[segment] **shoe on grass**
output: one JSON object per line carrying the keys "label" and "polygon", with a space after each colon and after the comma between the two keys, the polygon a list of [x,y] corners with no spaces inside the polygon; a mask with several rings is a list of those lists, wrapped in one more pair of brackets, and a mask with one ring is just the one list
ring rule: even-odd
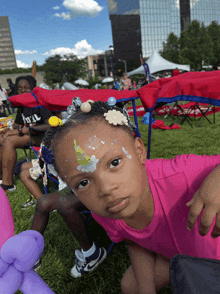
{"label": "shoe on grass", "polygon": [[37,204],[37,200],[31,195],[29,199],[24,203],[21,205],[21,207],[23,210],[27,209],[31,207],[33,207]]}
{"label": "shoe on grass", "polygon": [[39,259],[35,264],[33,268],[36,272],[41,266],[41,260]]}
{"label": "shoe on grass", "polygon": [[16,190],[16,186],[14,185],[6,185],[1,182],[0,186],[5,192],[9,192],[7,191],[12,192]]}
{"label": "shoe on grass", "polygon": [[99,247],[96,243],[96,251],[90,256],[85,258],[81,250],[77,249],[75,252],[75,260],[76,264],[74,266],[71,270],[71,276],[75,278],[81,277],[83,275],[96,269],[100,263],[101,264],[104,261],[107,256],[107,252],[105,248],[101,247]]}

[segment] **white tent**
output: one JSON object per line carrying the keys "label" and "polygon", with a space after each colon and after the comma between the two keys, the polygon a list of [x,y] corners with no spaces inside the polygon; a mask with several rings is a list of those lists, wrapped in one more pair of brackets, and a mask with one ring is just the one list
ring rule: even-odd
{"label": "white tent", "polygon": [[[177,64],[170,62],[161,57],[155,50],[154,53],[152,55],[146,62],[148,64],[150,72],[150,74],[154,74],[153,73],[165,70],[172,70],[176,68],[186,71],[190,71],[190,67],[189,65],[185,65]],[[140,66],[140,67],[132,71],[127,74],[129,76],[137,74],[141,74],[145,75],[145,71],[143,65]]]}

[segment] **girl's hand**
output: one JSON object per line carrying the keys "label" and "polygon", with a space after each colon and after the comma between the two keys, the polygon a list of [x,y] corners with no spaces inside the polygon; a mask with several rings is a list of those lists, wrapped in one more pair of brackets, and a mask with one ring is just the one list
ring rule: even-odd
{"label": "girl's hand", "polygon": [[[215,238],[220,236],[220,179],[218,174],[218,178],[212,177],[211,173],[203,182],[200,188],[196,192],[190,202],[186,204],[190,209],[188,216],[187,225],[187,229],[191,231],[204,207],[204,210],[201,219],[199,228],[199,232],[201,236],[205,236],[209,231],[212,224],[215,216],[216,218],[215,225],[211,234],[211,237]],[[217,167],[214,171],[217,176]]]}

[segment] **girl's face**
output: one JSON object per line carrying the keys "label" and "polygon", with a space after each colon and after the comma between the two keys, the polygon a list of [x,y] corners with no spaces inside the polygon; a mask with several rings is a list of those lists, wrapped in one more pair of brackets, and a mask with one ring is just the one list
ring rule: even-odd
{"label": "girl's face", "polygon": [[[56,166],[57,170],[63,179],[67,184],[77,195],[79,199],[89,210],[98,215],[105,217],[120,219],[133,218],[140,208],[142,209],[144,203],[146,203],[147,177],[145,166],[146,156],[146,151],[143,143],[140,138],[133,139],[122,129],[113,126],[104,121],[104,123],[94,123],[90,123],[69,131],[64,137],[62,141],[57,145],[55,155]],[[96,162],[93,170],[89,172],[83,171],[80,167],[79,160],[74,149],[80,147],[83,151],[85,156],[92,157]]]}
{"label": "girl's face", "polygon": [[20,80],[18,84],[17,93],[20,94],[28,93],[32,91],[31,88],[31,87],[27,80]]}

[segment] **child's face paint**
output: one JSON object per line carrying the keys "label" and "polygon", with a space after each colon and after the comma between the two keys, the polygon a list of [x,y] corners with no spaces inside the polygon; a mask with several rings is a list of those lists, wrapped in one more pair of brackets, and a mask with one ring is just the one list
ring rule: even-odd
{"label": "child's face paint", "polygon": [[132,156],[128,154],[128,150],[127,152],[123,146],[122,148],[123,152],[125,153],[127,158],[132,159]]}
{"label": "child's face paint", "polygon": [[[77,195],[80,201],[91,211],[101,216],[120,219],[133,218],[143,206],[143,200],[146,202],[147,177],[145,166],[146,158],[146,150],[140,138],[133,139],[123,130],[110,125],[106,123],[95,125],[93,124],[79,126],[75,129],[68,132],[63,138],[62,143],[58,144],[55,155],[57,169],[61,176],[66,175],[65,180],[67,184]],[[90,138],[95,138],[99,144],[98,149],[87,148],[88,142]],[[79,164],[79,160],[83,159],[83,156],[90,158],[90,163],[86,165]],[[93,164],[93,169],[88,171],[87,167],[91,164]],[[127,157],[133,159],[127,161]],[[86,133],[83,129],[86,128]],[[114,142],[113,146],[110,144]]]}
{"label": "child's face paint", "polygon": [[97,159],[96,159],[95,155],[90,156],[92,157],[86,155],[84,151],[81,147],[77,145],[76,140],[74,140],[74,148],[76,153],[77,161],[80,165],[77,168],[77,170],[84,172],[94,172],[96,169],[96,164],[97,164],[99,160]]}

